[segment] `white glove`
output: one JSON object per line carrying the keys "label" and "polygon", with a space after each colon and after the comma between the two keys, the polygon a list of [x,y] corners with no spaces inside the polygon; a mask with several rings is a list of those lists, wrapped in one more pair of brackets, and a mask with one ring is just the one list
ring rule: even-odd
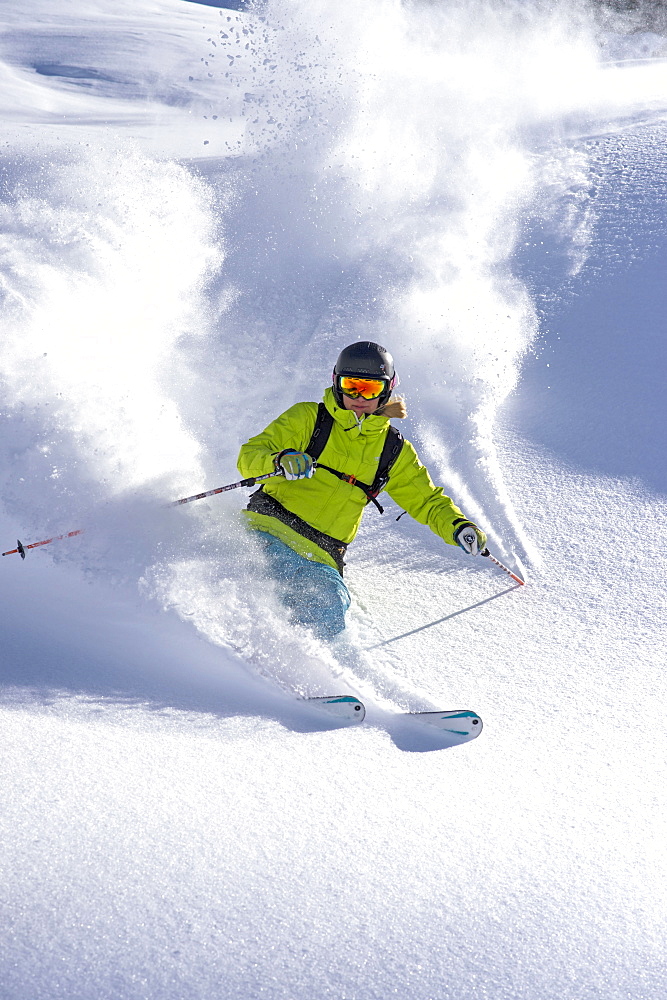
{"label": "white glove", "polygon": [[304,452],[297,451],[293,449],[286,449],[278,454],[275,460],[276,468],[281,470],[287,480],[297,480],[307,478],[311,478],[314,474],[315,468],[312,457]]}
{"label": "white glove", "polygon": [[485,550],[487,542],[487,535],[471,521],[463,521],[456,529],[454,535],[454,541],[468,554],[475,556]]}

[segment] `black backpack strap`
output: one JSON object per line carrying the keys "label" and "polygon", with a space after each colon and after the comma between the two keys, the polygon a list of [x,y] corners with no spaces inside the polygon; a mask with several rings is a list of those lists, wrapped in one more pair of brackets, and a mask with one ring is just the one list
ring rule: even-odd
{"label": "black backpack strap", "polygon": [[343,473],[322,463],[318,462],[317,467],[325,470],[332,474],[342,481],[361,489],[367,498],[367,502],[372,502],[382,514],[384,510],[375,497],[371,492],[371,486],[357,479],[355,476]]}
{"label": "black backpack strap", "polygon": [[381,514],[385,511],[376,498],[387,485],[392,468],[400,453],[404,440],[400,432],[390,423],[375,477],[371,486],[351,476],[318,462],[320,456],[326,446],[333,427],[334,419],[323,402],[319,402],[314,428],[309,442],[304,451],[317,463],[319,468],[326,470],[341,480],[358,487],[365,493],[368,503],[372,502]]}
{"label": "black backpack strap", "polygon": [[387,433],[378,465],[376,475],[371,485],[366,484],[352,476],[318,463],[318,467],[326,470],[342,480],[361,489],[367,497],[367,503],[372,502],[381,514],[385,511],[377,500],[377,496],[387,485],[391,470],[401,451],[404,442],[404,438],[397,429],[390,424]]}
{"label": "black backpack strap", "polygon": [[387,432],[376,475],[370,490],[371,498],[375,497],[384,490],[389,480],[391,471],[402,450],[404,439],[402,435],[394,426],[390,424]]}
{"label": "black backpack strap", "polygon": [[315,462],[322,453],[326,445],[333,427],[333,418],[323,402],[319,402],[317,415],[310,441],[304,450]]}

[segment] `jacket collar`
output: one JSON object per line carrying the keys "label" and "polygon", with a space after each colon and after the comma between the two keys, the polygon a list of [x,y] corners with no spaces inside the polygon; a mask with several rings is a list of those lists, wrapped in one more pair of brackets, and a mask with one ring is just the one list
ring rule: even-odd
{"label": "jacket collar", "polygon": [[324,405],[336,422],[340,426],[354,438],[362,434],[366,436],[382,433],[389,421],[387,417],[370,414],[358,420],[353,411],[338,407],[331,388],[326,388],[323,398]]}

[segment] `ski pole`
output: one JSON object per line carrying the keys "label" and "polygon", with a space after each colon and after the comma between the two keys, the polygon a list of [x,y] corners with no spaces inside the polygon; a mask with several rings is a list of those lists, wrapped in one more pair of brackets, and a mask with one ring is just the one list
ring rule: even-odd
{"label": "ski pole", "polygon": [[481,556],[487,557],[497,566],[511,577],[518,585],[525,585],[525,581],[515,574],[507,567],[489,552],[488,548],[481,552]]}
{"label": "ski pole", "polygon": [[12,554],[20,554],[21,558],[25,559],[27,550],[46,545],[59,540],[72,537],[83,533],[83,529],[80,529],[44,540],[29,544],[24,546],[19,539],[17,542],[17,548],[2,553],[2,557]]}
{"label": "ski pole", "polygon": [[[242,487],[252,487],[257,483],[283,474],[282,470],[256,477],[252,477],[241,481],[174,501],[162,506],[173,507]],[[17,540],[17,548],[3,552],[2,556],[18,554],[24,559],[27,550],[46,545],[56,541],[82,534],[85,529],[80,529],[26,545]]]}
{"label": "ski pole", "polygon": [[171,507],[188,503],[196,500],[215,495],[242,487],[249,487],[253,486],[257,483],[283,474],[282,470],[278,470],[258,477],[253,477],[208,491],[167,503],[164,507]]}

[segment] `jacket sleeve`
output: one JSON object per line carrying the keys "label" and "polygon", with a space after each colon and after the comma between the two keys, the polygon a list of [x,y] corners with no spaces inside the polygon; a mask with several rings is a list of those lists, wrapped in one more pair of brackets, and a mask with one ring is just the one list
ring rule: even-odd
{"label": "jacket sleeve", "polygon": [[309,443],[315,424],[317,412],[317,404],[312,402],[300,402],[291,407],[272,422],[261,432],[253,437],[241,447],[237,463],[239,471],[244,479],[273,472],[275,455],[288,448],[303,450]]}
{"label": "jacket sleeve", "polygon": [[456,545],[453,537],[455,528],[454,522],[466,518],[449,496],[445,495],[443,488],[434,485],[426,468],[420,461],[412,444],[406,440],[389,480],[386,490],[394,501],[418,522],[426,525],[436,534],[449,544]]}

